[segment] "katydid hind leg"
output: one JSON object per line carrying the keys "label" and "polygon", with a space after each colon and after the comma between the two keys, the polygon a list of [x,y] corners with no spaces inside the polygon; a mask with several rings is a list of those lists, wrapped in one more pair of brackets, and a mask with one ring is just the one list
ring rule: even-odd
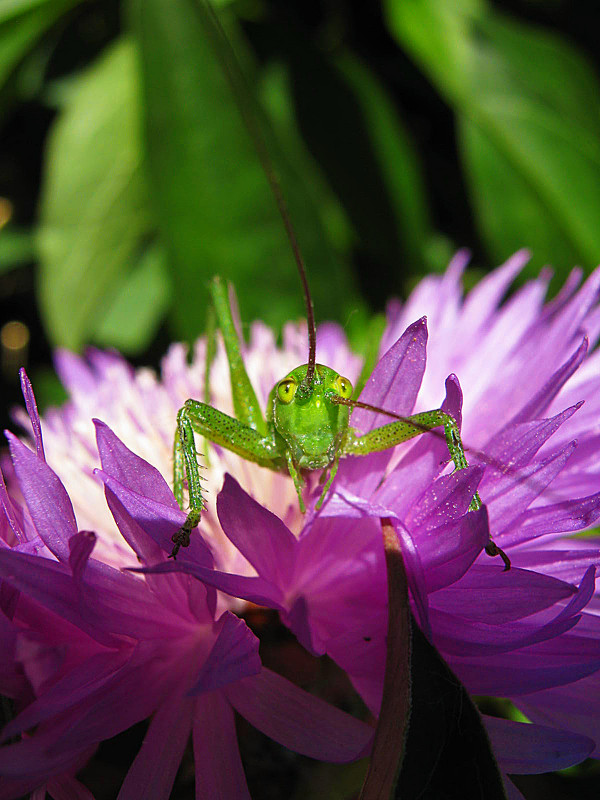
{"label": "katydid hind leg", "polygon": [[[453,417],[439,408],[431,411],[423,412],[406,417],[376,428],[359,437],[351,433],[345,439],[343,455],[363,455],[384,450],[443,426],[448,450],[456,472],[468,466],[458,424]],[[491,539],[485,549],[489,556],[500,556],[504,562],[505,570],[510,568],[510,559]],[[482,507],[482,501],[477,491],[469,504],[469,511],[476,511]]]}

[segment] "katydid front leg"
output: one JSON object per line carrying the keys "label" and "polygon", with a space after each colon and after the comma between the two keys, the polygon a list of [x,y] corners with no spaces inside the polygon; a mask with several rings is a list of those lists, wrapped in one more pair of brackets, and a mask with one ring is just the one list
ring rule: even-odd
{"label": "katydid front leg", "polygon": [[[273,427],[266,422],[243,362],[240,345],[231,310],[227,287],[217,276],[212,280],[210,287],[217,324],[223,336],[230,369],[230,376],[234,409],[237,419],[215,409],[206,403],[189,399],[178,412],[173,454],[174,468],[174,493],[180,508],[184,508],[184,479],[188,478],[189,512],[185,523],[172,537],[174,546],[171,556],[175,558],[180,548],[188,546],[192,529],[196,526],[205,507],[202,491],[194,436],[194,432],[202,434],[206,440],[227,448],[249,460],[272,469],[280,469],[285,459]],[[211,360],[207,359],[207,375]]]}
{"label": "katydid front leg", "polygon": [[[379,427],[361,436],[356,436],[350,428],[343,444],[343,455],[363,455],[387,449],[433,429],[443,426],[448,450],[456,471],[468,466],[457,422],[453,417],[440,409],[412,415],[403,420],[395,421]],[[489,556],[500,555],[505,565],[505,569],[510,569],[510,561],[506,555],[491,539],[485,549]],[[469,511],[482,508],[482,502],[477,491],[469,505]]]}
{"label": "katydid front leg", "polygon": [[205,506],[199,472],[198,459],[194,438],[194,432],[200,434],[207,440],[231,450],[247,460],[268,468],[279,471],[285,464],[285,457],[272,425],[264,435],[240,421],[204,403],[189,398],[178,413],[174,447],[174,493],[179,505],[183,508],[183,490],[184,476],[188,479],[189,511],[185,523],[172,537],[174,547],[171,556],[175,558],[180,548],[189,545],[191,531],[198,523]]}

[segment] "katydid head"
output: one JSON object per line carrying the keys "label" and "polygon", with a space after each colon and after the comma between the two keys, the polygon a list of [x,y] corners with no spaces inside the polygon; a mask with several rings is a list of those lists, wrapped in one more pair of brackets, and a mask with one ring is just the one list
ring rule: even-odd
{"label": "katydid head", "polygon": [[352,394],[352,386],[349,380],[330,368],[320,364],[314,364],[312,381],[306,381],[311,364],[304,364],[296,368],[276,384],[271,392],[268,403],[268,415],[272,419],[277,431],[285,440],[296,464],[302,468],[313,469],[324,468],[331,463],[342,436],[348,428],[350,408],[335,401],[341,398],[349,399]]}

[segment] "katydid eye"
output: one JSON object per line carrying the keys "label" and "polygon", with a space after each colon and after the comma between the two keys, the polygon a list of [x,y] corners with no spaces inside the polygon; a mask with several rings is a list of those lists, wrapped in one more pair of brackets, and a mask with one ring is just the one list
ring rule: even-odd
{"label": "katydid eye", "polygon": [[340,396],[348,400],[351,397],[353,389],[351,382],[346,378],[340,375],[339,374],[334,383],[334,387]]}
{"label": "katydid eye", "polygon": [[297,384],[295,380],[291,378],[286,378],[280,382],[277,389],[277,393],[279,400],[285,404],[289,404],[292,400],[296,392]]}

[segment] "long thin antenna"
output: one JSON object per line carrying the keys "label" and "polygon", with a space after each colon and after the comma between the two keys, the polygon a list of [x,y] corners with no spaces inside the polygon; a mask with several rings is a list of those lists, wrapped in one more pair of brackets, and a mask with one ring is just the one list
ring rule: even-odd
{"label": "long thin antenna", "polygon": [[206,0],[201,1],[221,41],[222,46],[216,46],[215,50],[222,64],[224,72],[237,101],[240,112],[252,140],[284,224],[300,276],[303,288],[307,316],[308,332],[308,369],[303,383],[308,386],[312,385],[315,371],[316,355],[316,331],[313,302],[311,297],[304,263],[298,242],[278,178],[262,134],[257,123],[250,100],[251,91],[233,48],[212,5]]}

